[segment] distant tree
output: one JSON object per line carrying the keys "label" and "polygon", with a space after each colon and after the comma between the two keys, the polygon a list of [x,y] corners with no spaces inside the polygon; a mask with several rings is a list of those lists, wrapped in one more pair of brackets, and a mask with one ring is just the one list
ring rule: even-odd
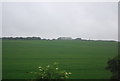
{"label": "distant tree", "polygon": [[57,40],[61,40],[61,37],[60,37],[58,38],[57,39]]}
{"label": "distant tree", "polygon": [[44,39],[41,40],[48,40],[44,38]]}
{"label": "distant tree", "polygon": [[81,38],[77,38],[74,40],[83,40]]}
{"label": "distant tree", "polygon": [[51,40],[55,40],[57,39],[53,39]]}
{"label": "distant tree", "polygon": [[49,40],[51,39],[46,39]]}
{"label": "distant tree", "polygon": [[39,37],[31,37],[32,40],[41,40],[41,38]]}
{"label": "distant tree", "polygon": [[57,40],[72,40],[72,38],[70,37],[61,37],[57,38]]}
{"label": "distant tree", "polygon": [[19,37],[19,39],[23,40],[24,38],[23,37]]}
{"label": "distant tree", "polygon": [[30,40],[32,38],[30,37],[26,37],[27,40]]}
{"label": "distant tree", "polygon": [[16,37],[12,39],[19,40],[20,38],[20,37]]}
{"label": "distant tree", "polygon": [[120,80],[120,74],[119,76],[120,70],[120,66],[119,68],[120,64],[120,57],[118,56],[114,57],[113,59],[111,59],[107,62],[108,66],[106,68],[108,71],[109,69],[111,73],[112,72],[111,80],[118,79],[116,80]]}

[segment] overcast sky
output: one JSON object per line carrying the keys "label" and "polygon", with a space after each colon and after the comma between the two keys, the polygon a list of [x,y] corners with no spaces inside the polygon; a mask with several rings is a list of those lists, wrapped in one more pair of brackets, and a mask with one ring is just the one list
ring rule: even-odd
{"label": "overcast sky", "polygon": [[74,37],[72,38],[80,37],[78,38],[97,39],[116,40],[118,39],[118,7],[117,2],[72,2],[48,2],[49,3],[45,2],[44,3],[40,2],[36,3],[37,2],[17,2],[11,3],[13,2],[9,2],[7,3],[3,3],[2,8],[2,35],[5,36],[39,36],[42,38],[49,38],[66,37]]}

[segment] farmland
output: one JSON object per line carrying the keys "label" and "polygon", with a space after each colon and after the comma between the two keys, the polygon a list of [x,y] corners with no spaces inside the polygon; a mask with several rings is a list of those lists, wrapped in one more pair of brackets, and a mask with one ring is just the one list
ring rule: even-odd
{"label": "farmland", "polygon": [[39,66],[43,66],[54,63],[54,62],[58,62],[60,67],[61,68],[66,70],[72,72],[71,78],[74,79],[106,79],[110,78],[111,74],[110,72],[105,69],[106,68],[108,59],[113,57],[117,55],[118,53],[118,49],[117,42],[93,41],[89,41],[71,40],[3,40],[2,43],[2,60],[3,65],[2,69],[3,73],[2,75],[3,79],[28,79],[32,77],[31,75],[26,73],[27,72],[36,71],[38,67]]}

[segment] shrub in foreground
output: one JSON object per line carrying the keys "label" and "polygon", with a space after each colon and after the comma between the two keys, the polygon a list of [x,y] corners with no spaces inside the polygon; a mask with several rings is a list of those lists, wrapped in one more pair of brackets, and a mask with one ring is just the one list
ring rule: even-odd
{"label": "shrub in foreground", "polygon": [[[68,72],[64,70],[62,70],[58,67],[58,63],[55,62],[53,65],[48,65],[44,67],[40,66],[38,67],[38,71],[36,72],[30,72],[31,74],[35,74],[36,75],[36,79],[34,79],[34,81],[38,81],[42,80],[43,81],[43,79],[46,80],[50,80],[48,81],[53,80],[60,80],[58,79],[62,80],[60,79],[64,80],[69,79],[69,78],[71,74],[71,72]],[[33,81],[33,80],[32,79],[32,81]]]}
{"label": "shrub in foreground", "polygon": [[106,68],[108,71],[109,69],[111,73],[112,72],[111,80],[118,79],[120,80],[120,74],[119,76],[120,70],[120,66],[119,68],[120,64],[120,58],[118,56],[114,57],[113,59],[111,59],[107,62],[108,66]]}

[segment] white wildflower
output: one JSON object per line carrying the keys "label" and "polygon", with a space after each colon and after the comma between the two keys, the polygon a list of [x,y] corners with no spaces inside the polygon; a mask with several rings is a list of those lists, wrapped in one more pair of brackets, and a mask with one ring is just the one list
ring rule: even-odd
{"label": "white wildflower", "polygon": [[41,69],[39,69],[39,71],[44,71]]}
{"label": "white wildflower", "polygon": [[38,69],[39,67],[39,69],[43,67],[39,66]]}
{"label": "white wildflower", "polygon": [[58,70],[58,68],[55,69]]}
{"label": "white wildflower", "polygon": [[69,73],[65,72],[66,75]]}
{"label": "white wildflower", "polygon": [[68,74],[72,74],[70,71]]}
{"label": "white wildflower", "polygon": [[64,76],[67,78],[68,78],[68,76]]}

